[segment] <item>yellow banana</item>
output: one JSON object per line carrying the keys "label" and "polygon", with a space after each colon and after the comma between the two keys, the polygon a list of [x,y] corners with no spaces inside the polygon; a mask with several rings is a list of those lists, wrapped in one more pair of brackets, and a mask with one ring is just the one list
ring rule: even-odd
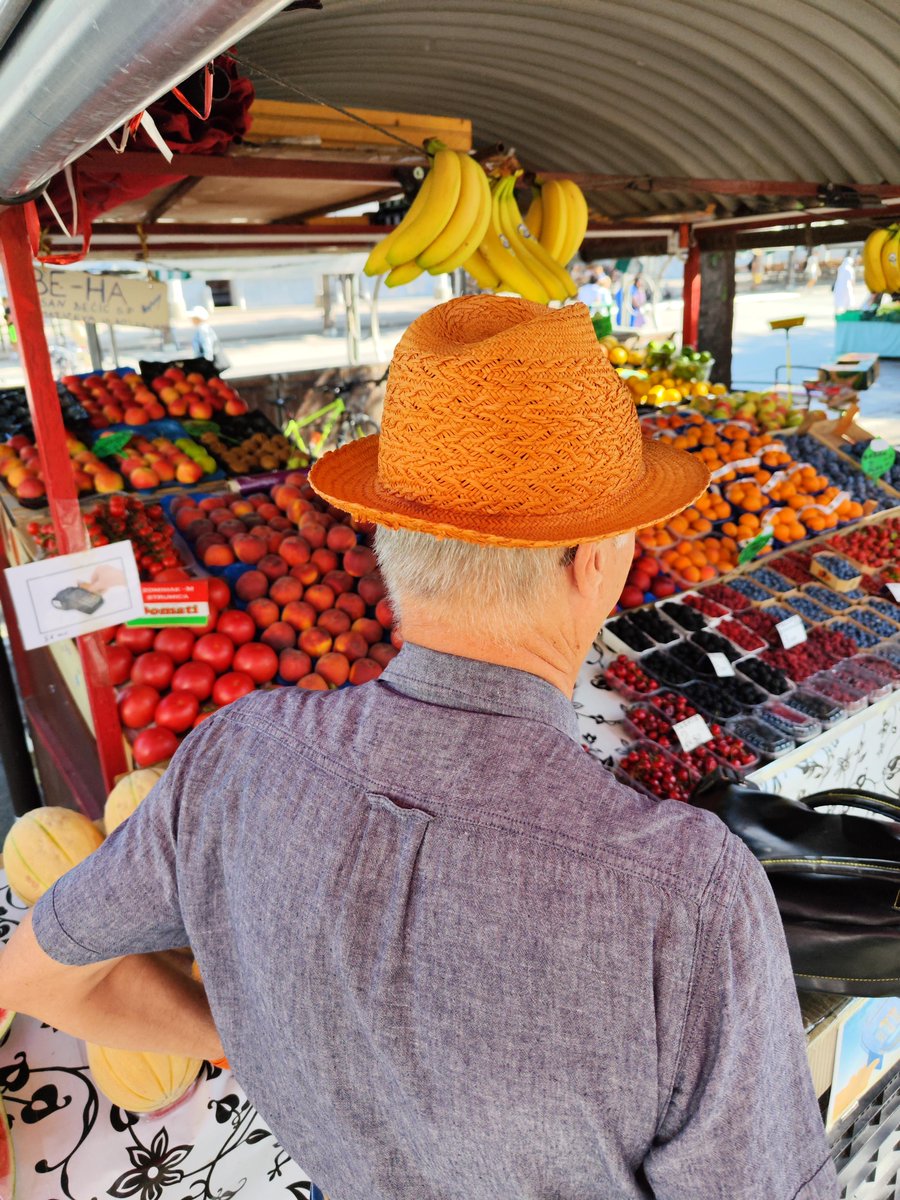
{"label": "yellow banana", "polygon": [[467,272],[483,290],[494,290],[500,286],[501,281],[498,275],[493,271],[480,251],[476,249],[463,265]]}
{"label": "yellow banana", "polygon": [[459,198],[461,178],[460,156],[453,150],[442,148],[436,152],[430,175],[434,178],[424,209],[411,221],[407,218],[400,227],[397,237],[388,249],[387,262],[394,267],[413,260],[428,247],[445,227],[453,214]]}
{"label": "yellow banana", "polygon": [[560,185],[567,200],[567,234],[559,261],[565,267],[581,248],[588,225],[589,215],[587,203],[581,189],[571,180],[560,180]]}
{"label": "yellow banana", "polygon": [[530,206],[525,216],[524,221],[533,238],[540,239],[542,227],[542,200],[540,192],[535,190]]}
{"label": "yellow banana", "polygon": [[432,183],[432,175],[430,171],[426,176],[403,221],[374,247],[370,253],[364,266],[364,273],[368,276],[377,276],[383,274],[391,269],[387,256],[390,249],[407,221],[416,219],[426,206]]}
{"label": "yellow banana", "polygon": [[887,291],[893,294],[900,292],[900,229],[895,229],[889,238],[884,244],[881,253],[881,263]]}
{"label": "yellow banana", "polygon": [[889,228],[875,229],[867,238],[864,244],[862,253],[865,283],[867,288],[872,294],[877,295],[888,290],[886,281],[881,261],[881,253],[885,244],[890,238],[891,234]]}
{"label": "yellow banana", "polygon": [[394,267],[387,276],[385,282],[387,287],[395,287],[404,285],[418,278],[422,273],[422,268],[413,260]]}
{"label": "yellow banana", "polygon": [[[537,244],[531,237],[521,218],[520,210],[513,194],[515,183],[514,177],[507,177],[498,186],[497,201],[503,232],[516,256],[540,282],[552,300],[562,301],[575,291],[570,292],[566,280],[559,278],[566,274],[544,250],[544,260],[531,250]],[[547,267],[546,262],[552,263],[554,270]]]}
{"label": "yellow banana", "polygon": [[549,180],[542,186],[542,225],[540,241],[549,254],[559,263],[567,238],[568,205],[566,196],[558,180]]}
{"label": "yellow banana", "polygon": [[512,252],[504,236],[498,230],[500,224],[497,195],[497,184],[493,190],[492,220],[487,229],[480,247],[481,253],[491,268],[500,278],[500,290],[516,293],[524,298],[538,303],[547,304],[550,298],[546,290],[527,268]]}
{"label": "yellow banana", "polygon": [[[463,155],[461,195],[457,210],[463,202],[463,191],[468,189],[470,198],[474,192],[475,205],[474,216],[461,240],[437,260],[426,262],[426,256],[430,261],[444,235],[440,237],[416,260],[432,274],[439,274],[452,271],[466,262],[478,248],[483,238],[491,219],[491,200],[490,185],[483,169],[475,160]],[[456,220],[456,212],[444,234]]]}

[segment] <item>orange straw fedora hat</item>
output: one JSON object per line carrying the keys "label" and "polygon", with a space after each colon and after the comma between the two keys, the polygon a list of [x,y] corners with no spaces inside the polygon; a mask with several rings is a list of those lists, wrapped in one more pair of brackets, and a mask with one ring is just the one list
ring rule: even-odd
{"label": "orange straw fedora hat", "polygon": [[312,469],[309,482],[325,500],[360,519],[393,528],[404,528],[469,542],[507,546],[569,546],[633,530],[670,517],[694,501],[708,486],[708,469],[691,454],[643,438],[633,400],[599,346],[587,309],[582,303],[554,309],[517,298],[481,295],[454,299],[423,314],[406,330],[393,355],[385,399],[382,432],[327,453]]}

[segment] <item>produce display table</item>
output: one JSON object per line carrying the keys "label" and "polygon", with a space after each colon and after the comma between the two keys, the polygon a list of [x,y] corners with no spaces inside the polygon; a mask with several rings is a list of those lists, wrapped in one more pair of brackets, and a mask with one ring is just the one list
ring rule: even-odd
{"label": "produce display table", "polygon": [[[195,1089],[165,1114],[139,1117],[111,1105],[97,1089],[87,1069],[84,1044],[25,1015],[17,1016],[0,1050],[0,1089],[11,1125],[16,1169],[15,1200],[82,1200],[107,1195],[152,1200],[226,1200],[239,1194],[259,1200],[324,1200],[321,1193],[281,1147],[231,1074],[205,1064]],[[5,942],[26,911],[8,888],[5,874],[0,868],[0,940]],[[0,1189],[0,1200],[12,1199]]]}
{"label": "produce display table", "polygon": [[873,319],[862,319],[860,311],[853,311],[836,315],[835,353],[839,355],[850,351],[873,353],[885,358],[900,358],[900,321],[881,321]]}

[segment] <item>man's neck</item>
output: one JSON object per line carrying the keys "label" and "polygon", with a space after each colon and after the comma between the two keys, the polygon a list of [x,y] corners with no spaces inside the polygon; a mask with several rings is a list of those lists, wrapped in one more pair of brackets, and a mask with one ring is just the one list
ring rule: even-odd
{"label": "man's neck", "polygon": [[517,669],[542,678],[556,687],[568,698],[572,697],[577,677],[588,648],[575,645],[573,639],[568,639],[560,632],[549,633],[531,629],[521,635],[501,642],[489,637],[466,633],[413,614],[404,614],[401,631],[404,639],[431,650]]}

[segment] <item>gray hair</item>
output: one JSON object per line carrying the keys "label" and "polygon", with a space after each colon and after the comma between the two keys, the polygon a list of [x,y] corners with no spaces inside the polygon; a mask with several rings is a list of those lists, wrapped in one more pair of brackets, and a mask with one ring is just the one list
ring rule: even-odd
{"label": "gray hair", "polygon": [[376,532],[375,549],[394,609],[401,618],[403,598],[425,601],[442,613],[447,612],[462,622],[476,610],[484,624],[493,624],[492,613],[504,623],[524,620],[547,602],[560,582],[562,568],[572,563],[575,548],[514,548],[475,544],[404,529],[393,530],[379,525]]}

